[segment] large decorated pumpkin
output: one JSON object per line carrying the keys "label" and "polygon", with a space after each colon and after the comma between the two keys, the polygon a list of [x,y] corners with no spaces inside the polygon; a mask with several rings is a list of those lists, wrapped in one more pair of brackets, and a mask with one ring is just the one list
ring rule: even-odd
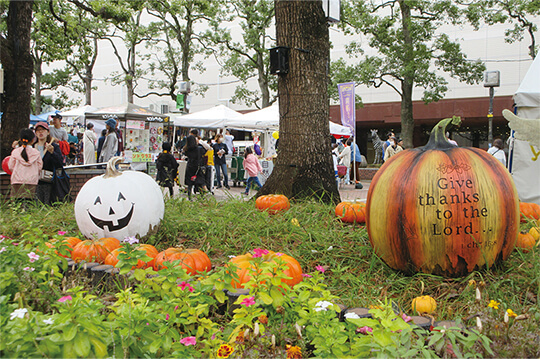
{"label": "large decorated pumpkin", "polygon": [[261,211],[266,211],[271,214],[275,214],[279,212],[288,210],[290,207],[290,203],[287,197],[283,195],[272,194],[270,195],[264,195],[257,198],[256,203],[256,208]]}
{"label": "large decorated pumpkin", "polygon": [[120,247],[120,242],[118,239],[111,237],[102,238],[93,240],[86,240],[82,241],[75,246],[71,254],[74,261],[77,262],[83,261],[88,262],[104,263],[105,259],[111,252]]}
{"label": "large decorated pumpkin", "polygon": [[207,272],[211,270],[211,262],[208,256],[202,250],[195,249],[174,248],[169,248],[161,252],[155,257],[154,267],[157,271],[163,268],[167,268],[164,264],[164,262],[169,262],[180,261],[180,266],[185,269],[188,274],[195,274],[199,272]]}
{"label": "large decorated pumpkin", "polygon": [[[132,268],[147,268],[154,267],[155,258],[158,254],[158,250],[153,246],[149,244],[141,244],[137,246],[137,250],[144,251],[147,256],[152,259],[147,262],[142,261],[144,260],[138,259],[137,265]],[[121,248],[117,248],[110,253],[105,259],[104,264],[115,266],[119,261],[118,257],[120,253],[125,253]]]}
{"label": "large decorated pumpkin", "polygon": [[155,230],[162,220],[164,213],[164,203],[161,191],[156,182],[147,174],[135,171],[127,171],[121,172],[116,169],[116,164],[121,161],[122,157],[113,157],[108,163],[105,175],[95,177],[86,182],[78,194],[75,203],[75,217],[81,233],[88,238],[114,237],[121,239],[132,236],[144,237],[151,231]]}
{"label": "large decorated pumpkin", "polygon": [[365,223],[365,203],[361,203],[341,202],[336,206],[335,210],[335,214],[342,222],[351,223]]}
{"label": "large decorated pumpkin", "polygon": [[411,273],[418,271],[447,276],[461,276],[487,265],[491,266],[500,259],[506,259],[512,251],[517,237],[519,226],[519,202],[515,186],[507,169],[492,156],[477,148],[457,147],[449,143],[444,135],[448,123],[459,125],[461,121],[458,117],[443,120],[433,129],[428,144],[424,147],[402,151],[385,162],[371,182],[367,200],[367,225],[368,235],[375,252],[392,268]]}
{"label": "large decorated pumpkin", "polygon": [[237,273],[239,277],[238,281],[233,281],[232,284],[234,288],[243,288],[244,283],[248,282],[255,273],[260,273],[258,266],[258,261],[273,262],[278,258],[282,259],[288,267],[284,270],[284,274],[291,279],[284,279],[281,281],[291,287],[302,281],[302,270],[300,265],[297,260],[290,256],[282,253],[278,253],[267,250],[257,249],[252,253],[248,253],[234,257],[229,262],[237,267]]}

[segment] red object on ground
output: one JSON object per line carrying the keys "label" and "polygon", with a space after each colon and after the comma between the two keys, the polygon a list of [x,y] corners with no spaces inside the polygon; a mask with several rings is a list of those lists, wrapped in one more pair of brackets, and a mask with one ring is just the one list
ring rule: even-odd
{"label": "red object on ground", "polygon": [[9,169],[8,166],[8,162],[10,158],[10,156],[6,156],[2,162],[2,169],[9,175],[13,174],[12,173]]}

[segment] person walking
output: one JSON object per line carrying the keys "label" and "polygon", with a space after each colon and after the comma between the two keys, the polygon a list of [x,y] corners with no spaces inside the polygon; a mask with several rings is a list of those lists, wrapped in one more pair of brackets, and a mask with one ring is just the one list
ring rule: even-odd
{"label": "person walking", "polygon": [[96,154],[96,158],[99,162],[101,152],[103,147],[104,142],[107,134],[107,130],[105,129],[104,128],[101,132],[101,136],[99,138],[97,143]]}
{"label": "person walking", "polygon": [[392,157],[403,150],[398,144],[398,142],[396,138],[395,137],[391,137],[390,139],[390,143],[392,143],[386,148],[385,157],[384,156],[386,162],[388,160]]}
{"label": "person walking", "polygon": [[[54,142],[49,131],[49,125],[44,122],[38,122],[35,127],[35,135],[38,141],[34,144],[34,148],[38,150],[42,158],[43,165],[42,169],[46,171],[53,172],[63,168],[63,156],[58,144]],[[38,182],[36,189],[36,196],[39,201],[46,205],[50,205],[53,189],[52,177],[42,176]]]}
{"label": "person walking", "polygon": [[252,183],[256,184],[260,189],[262,186],[258,178],[258,173],[262,173],[262,167],[257,157],[254,155],[252,147],[247,147],[244,152],[244,156],[243,165],[244,169],[247,171],[248,175],[245,192],[242,193],[249,196],[249,190]]}
{"label": "person walking", "polygon": [[339,154],[337,158],[338,160],[340,165],[348,167],[347,168],[346,173],[344,179],[345,184],[348,185],[350,184],[350,174],[351,152],[351,147],[350,145],[352,141],[347,140],[344,144],[344,146],[343,150]]}
{"label": "person walking", "polygon": [[172,198],[174,193],[173,190],[175,179],[178,173],[178,164],[175,158],[171,153],[171,144],[168,142],[164,142],[162,145],[162,152],[158,156],[156,160],[156,165],[157,171],[156,180],[160,186],[168,188],[170,197]]}
{"label": "person walking", "polygon": [[116,155],[118,147],[118,140],[115,132],[116,124],[116,120],[110,118],[105,122],[107,129],[107,135],[104,141],[104,143],[101,151],[100,156],[99,162],[107,162]]}
{"label": "person walking", "polygon": [[97,137],[94,131],[94,124],[90,122],[86,126],[87,128],[85,132],[84,131],[83,140],[84,164],[92,164],[96,163],[96,143]]}
{"label": "person walking", "polygon": [[216,172],[217,186],[218,189],[222,187],[221,182],[221,171],[223,174],[223,186],[228,189],[230,189],[228,182],[227,168],[226,159],[226,155],[229,154],[229,150],[228,146],[224,142],[224,136],[221,134],[217,134],[215,137],[215,144],[213,144],[214,154],[214,164]]}
{"label": "person walking", "polygon": [[57,140],[58,141],[63,141],[68,142],[69,137],[67,132],[63,127],[62,129],[61,124],[62,116],[57,113],[51,116],[51,120],[53,127],[48,130],[50,130],[50,134],[52,138]]}
{"label": "person walking", "polygon": [[360,182],[360,173],[359,168],[362,161],[362,159],[360,151],[358,145],[357,145],[355,140],[352,136],[349,140],[350,145],[351,149],[351,166],[354,174],[355,188],[356,189],[361,189],[364,187],[363,186]]}
{"label": "person walking", "polygon": [[39,179],[40,172],[43,166],[43,162],[39,151],[30,145],[35,136],[34,132],[29,129],[24,129],[20,131],[20,138],[18,144],[20,146],[12,150],[11,156],[8,162],[8,167],[12,173],[10,177],[11,187],[10,198],[21,201],[32,201],[35,199],[36,189]]}
{"label": "person walking", "polygon": [[395,135],[393,132],[388,132],[387,134],[387,138],[385,142],[384,141],[382,150],[383,156],[383,162],[387,160],[386,159],[385,155],[387,147],[391,145],[391,138],[396,136]]}
{"label": "person walking", "polygon": [[199,146],[198,129],[192,129],[186,139],[186,144],[183,149],[183,153],[187,158],[187,162],[184,180],[187,188],[188,197],[191,201],[191,197],[193,190],[199,190],[199,188],[206,188],[205,183],[205,177],[202,173],[201,168],[202,157],[204,149]]}
{"label": "person walking", "polygon": [[488,149],[487,153],[492,155],[493,156],[498,160],[506,167],[506,156],[503,150],[504,146],[502,139],[498,138],[493,141],[493,145],[492,147]]}
{"label": "person walking", "polygon": [[226,145],[228,149],[228,154],[229,156],[233,156],[234,152],[234,145],[233,143],[234,137],[227,128],[225,131],[224,140],[224,142]]}
{"label": "person walking", "polygon": [[206,165],[206,185],[208,190],[213,194],[214,194],[213,189],[213,180],[212,171],[215,165],[214,160],[214,150],[211,138],[208,138],[206,142],[207,147],[205,147],[206,151],[204,155],[204,161]]}

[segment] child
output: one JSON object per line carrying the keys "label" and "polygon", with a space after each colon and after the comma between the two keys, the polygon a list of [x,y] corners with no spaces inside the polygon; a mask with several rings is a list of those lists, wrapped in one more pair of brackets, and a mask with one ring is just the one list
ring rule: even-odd
{"label": "child", "polygon": [[39,151],[30,146],[35,136],[33,131],[29,129],[23,129],[20,133],[19,147],[15,148],[12,152],[8,164],[8,168],[12,171],[11,178],[11,198],[22,200],[33,200],[35,197],[36,189],[39,179],[39,175],[43,165],[43,162]]}
{"label": "child", "polygon": [[172,199],[173,195],[173,187],[177,174],[178,164],[174,156],[170,153],[171,149],[171,144],[168,142],[164,142],[162,146],[163,152],[159,154],[156,160],[157,174],[156,179],[160,186],[164,187],[168,187],[170,196]]}
{"label": "child", "polygon": [[250,184],[253,182],[260,187],[262,186],[257,176],[259,172],[262,172],[262,168],[257,157],[253,153],[252,147],[247,147],[244,154],[245,160],[244,158],[243,165],[244,169],[247,171],[248,175],[248,179],[247,179],[245,195],[248,195],[249,193]]}

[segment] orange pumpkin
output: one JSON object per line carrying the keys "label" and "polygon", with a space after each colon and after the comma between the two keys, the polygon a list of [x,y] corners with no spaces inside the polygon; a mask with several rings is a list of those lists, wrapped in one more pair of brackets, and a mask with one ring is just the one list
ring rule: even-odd
{"label": "orange pumpkin", "polygon": [[[243,288],[243,284],[251,280],[251,275],[260,271],[257,267],[258,257],[254,257],[252,253],[248,253],[243,255],[237,256],[232,259],[228,262],[237,266],[237,273],[239,277],[239,281],[233,281],[232,284],[234,288]],[[287,269],[285,269],[284,273],[287,277],[291,277],[291,279],[284,279],[281,281],[291,287],[302,281],[302,270],[300,265],[296,259],[288,255],[271,251],[267,251],[267,253],[260,256],[264,262],[274,262],[276,258],[281,258],[287,265]]]}
{"label": "orange pumpkin", "polygon": [[92,240],[86,240],[82,241],[75,246],[72,252],[72,259],[76,262],[84,261],[91,262],[104,263],[106,257],[114,250],[120,247],[120,242],[118,239],[110,237],[103,238]]}
{"label": "orange pumpkin", "polygon": [[206,272],[211,270],[211,262],[208,256],[203,251],[196,249],[169,248],[157,254],[154,265],[155,270],[159,270],[167,267],[162,263],[167,262],[171,262],[180,260],[180,266],[186,270],[190,274],[195,274],[198,272]]}
{"label": "orange pumpkin", "polygon": [[521,221],[522,223],[527,222],[528,219],[536,219],[536,220],[540,219],[540,205],[534,203],[520,202]]}
{"label": "orange pumpkin", "polygon": [[[54,243],[46,242],[45,245],[50,248],[56,248],[60,246],[61,245],[67,246],[70,253],[72,252],[74,247],[79,243],[82,241],[78,238],[74,237],[65,237],[58,245],[55,241]],[[56,254],[65,258],[71,258],[71,255],[67,255],[59,253],[56,249],[55,251]]]}
{"label": "orange pumpkin", "polygon": [[490,266],[509,257],[513,249],[519,229],[519,200],[514,182],[508,170],[492,156],[480,149],[469,147],[457,147],[449,143],[445,135],[446,126],[451,123],[459,126],[461,118],[455,117],[440,121],[432,131],[428,144],[423,147],[404,150],[393,156],[378,170],[370,185],[367,200],[366,220],[368,235],[375,252],[392,268],[411,273],[419,271],[446,276],[462,276],[486,266]]}
{"label": "orange pumpkin", "polygon": [[528,233],[519,233],[518,236],[516,243],[516,247],[521,248],[523,252],[528,252],[535,246],[536,242],[532,234]]}
{"label": "orange pumpkin", "polygon": [[335,211],[335,215],[340,218],[341,222],[352,223],[365,223],[365,203],[361,203],[341,202],[336,206]]}
{"label": "orange pumpkin", "polygon": [[290,202],[286,196],[282,195],[270,194],[272,195],[264,195],[257,198],[256,203],[256,208],[261,211],[267,211],[271,214],[275,214],[281,211],[287,211],[290,207]]}
{"label": "orange pumpkin", "polygon": [[[149,244],[141,244],[137,246],[137,250],[145,251],[148,257],[153,258],[149,262],[145,262],[139,258],[137,266],[134,266],[133,269],[138,268],[145,268],[154,267],[155,258],[158,254],[157,249],[153,246]],[[118,255],[123,252],[121,248],[117,248],[110,253],[105,259],[104,264],[115,266],[119,262]]]}

